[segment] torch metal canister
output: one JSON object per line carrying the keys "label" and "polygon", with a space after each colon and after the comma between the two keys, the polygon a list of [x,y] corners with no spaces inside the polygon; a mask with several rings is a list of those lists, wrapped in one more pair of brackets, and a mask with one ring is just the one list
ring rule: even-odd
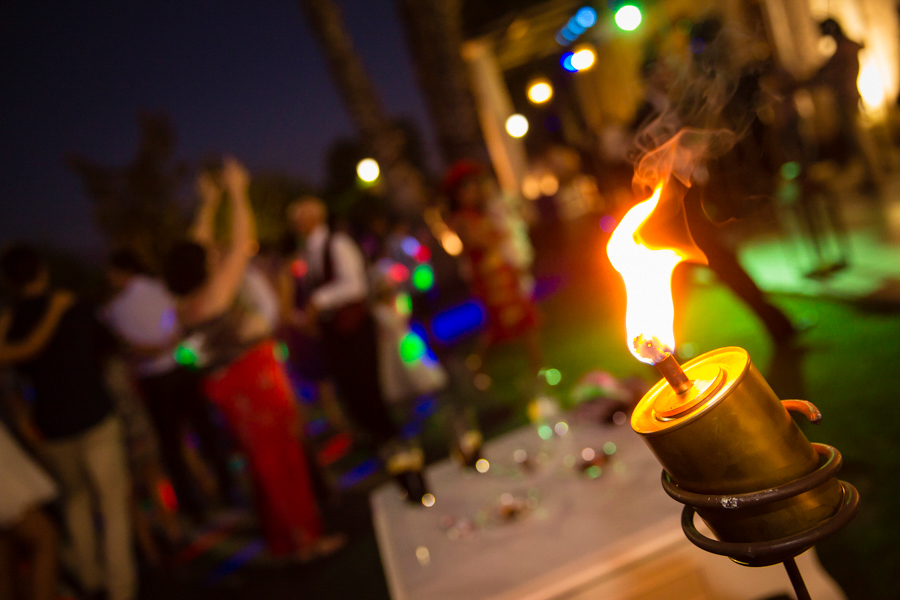
{"label": "torch metal canister", "polygon": [[684,371],[693,384],[691,389],[679,394],[663,379],[647,392],[635,409],[631,421],[632,427],[645,441],[674,482],[684,490],[723,497],[721,508],[700,508],[698,513],[721,541],[752,542],[773,540],[804,531],[835,514],[842,503],[844,490],[835,478],[796,496],[750,509],[731,510],[726,495],[747,493],[777,487],[812,473],[819,467],[819,456],[742,348],[728,347],[709,352],[685,364]]}

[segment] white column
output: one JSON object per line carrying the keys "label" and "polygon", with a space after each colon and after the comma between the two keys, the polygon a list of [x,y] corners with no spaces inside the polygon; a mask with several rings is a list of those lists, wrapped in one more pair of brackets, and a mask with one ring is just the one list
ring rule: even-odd
{"label": "white column", "polygon": [[804,79],[813,74],[823,61],[818,52],[818,42],[820,35],[817,24],[811,13],[809,0],[764,0],[763,4],[775,46],[776,53],[782,65],[793,75],[799,79]]}
{"label": "white column", "polygon": [[506,120],[514,111],[511,99],[500,69],[489,43],[483,40],[467,41],[463,46],[462,54],[467,65],[482,131],[491,161],[498,179],[499,184],[504,191],[520,194],[521,184],[527,169],[527,158],[522,141],[507,134],[505,127]]}

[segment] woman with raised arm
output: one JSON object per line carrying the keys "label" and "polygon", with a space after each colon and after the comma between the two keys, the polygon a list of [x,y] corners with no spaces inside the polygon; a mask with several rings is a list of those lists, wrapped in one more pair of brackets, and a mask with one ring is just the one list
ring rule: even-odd
{"label": "woman with raised arm", "polygon": [[[256,490],[256,499],[265,536],[271,553],[309,559],[338,549],[343,543],[341,536],[325,536],[312,491],[306,460],[298,439],[300,426],[296,403],[265,319],[260,319],[241,292],[246,269],[256,249],[255,225],[248,198],[249,177],[243,166],[233,159],[226,159],[220,174],[204,173],[199,182],[201,205],[192,233],[194,239],[177,244],[169,253],[164,263],[164,278],[171,291],[178,297],[177,312],[191,346],[179,353],[207,372],[204,387],[209,398],[223,413],[248,461]],[[229,246],[214,247],[214,222],[223,192],[228,196],[231,215]]]}

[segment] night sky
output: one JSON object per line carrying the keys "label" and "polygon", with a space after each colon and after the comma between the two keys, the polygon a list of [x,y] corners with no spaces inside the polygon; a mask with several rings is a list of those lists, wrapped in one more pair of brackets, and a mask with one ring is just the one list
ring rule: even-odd
{"label": "night sky", "polygon": [[[194,161],[212,153],[233,152],[253,170],[281,170],[318,184],[323,181],[325,151],[336,138],[354,135],[354,130],[326,71],[325,62],[294,0],[175,0],[46,2],[31,0],[0,6],[0,112],[0,206],[0,243],[20,239],[43,242],[94,258],[102,255],[102,242],[91,221],[90,206],[78,180],[62,161],[73,151],[105,164],[124,164],[133,157],[138,137],[135,115],[141,109],[168,111],[178,132],[178,157]],[[412,71],[393,0],[343,0],[341,4],[348,27],[390,114],[413,117],[424,135],[432,164],[436,161],[432,135]]]}

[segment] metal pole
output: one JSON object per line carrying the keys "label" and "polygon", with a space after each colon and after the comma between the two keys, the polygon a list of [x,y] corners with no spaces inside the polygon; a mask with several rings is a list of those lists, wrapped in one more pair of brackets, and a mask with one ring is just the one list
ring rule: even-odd
{"label": "metal pole", "polygon": [[783,562],[793,587],[798,600],[811,600],[810,596],[804,582],[801,574],[793,557]]}

